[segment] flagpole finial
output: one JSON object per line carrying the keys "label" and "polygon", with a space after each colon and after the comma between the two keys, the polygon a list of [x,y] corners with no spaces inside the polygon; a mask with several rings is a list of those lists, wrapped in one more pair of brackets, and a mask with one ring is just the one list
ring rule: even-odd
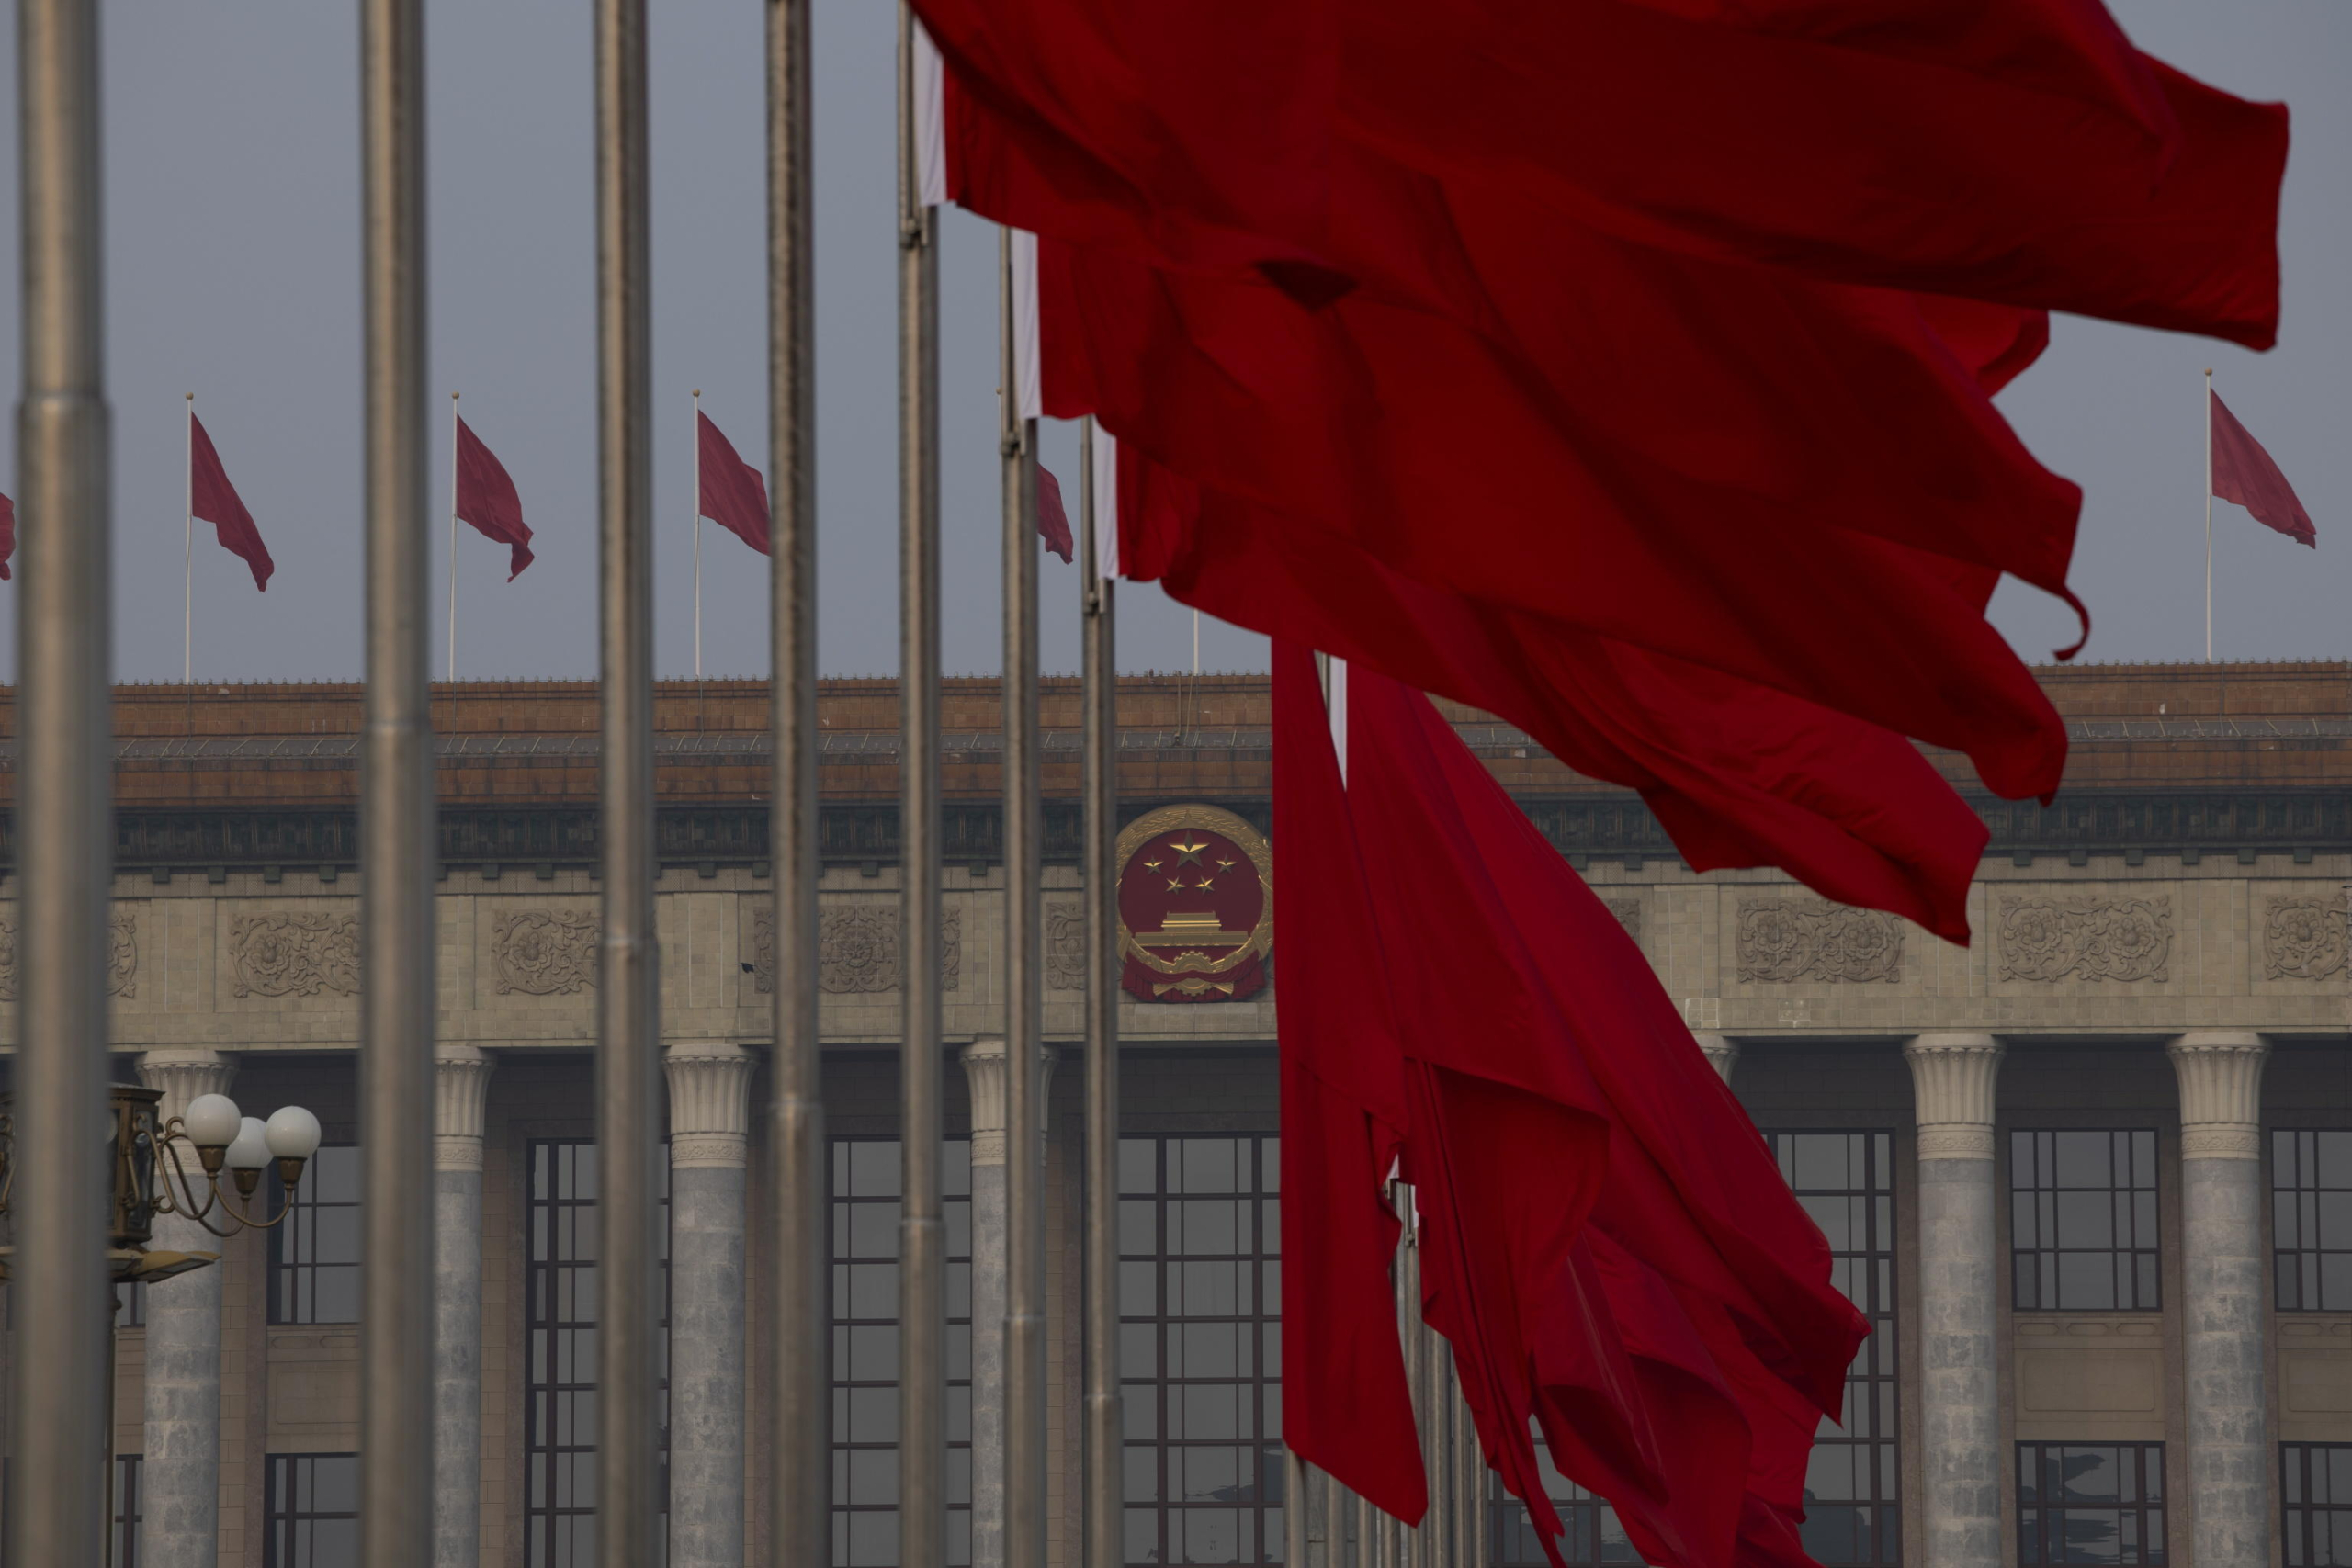
{"label": "flagpole finial", "polygon": [[187,400],[192,402],[196,395],[191,391],[185,394]]}
{"label": "flagpole finial", "polygon": [[459,392],[453,390],[451,396],[453,402],[458,401],[460,396]]}
{"label": "flagpole finial", "polygon": [[701,395],[701,389],[697,388],[694,389],[693,394],[694,398],[698,400]]}

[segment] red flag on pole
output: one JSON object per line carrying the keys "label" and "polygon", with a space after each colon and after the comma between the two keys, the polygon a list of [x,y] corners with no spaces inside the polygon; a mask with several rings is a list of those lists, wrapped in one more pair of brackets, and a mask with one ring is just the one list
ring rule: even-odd
{"label": "red flag on pole", "polygon": [[486,537],[511,547],[510,581],[536,558],[529,546],[533,532],[524,521],[518,491],[503,465],[461,418],[457,419],[457,476],[455,509],[457,515]]}
{"label": "red flag on pole", "polygon": [[707,416],[697,412],[701,514],[720,525],[760,553],[770,553],[770,509],[762,474],[742,461],[730,443]]}
{"label": "red flag on pole", "polygon": [[220,545],[244,560],[250,568],[257,589],[265,592],[275,565],[250,514],[229,479],[209,434],[191,410],[189,509],[193,516],[214,524]]}
{"label": "red flag on pole", "polygon": [[12,558],[16,541],[16,523],[14,503],[7,496],[0,493],[0,581],[9,580],[12,576],[9,562]]}
{"label": "red flag on pole", "polygon": [[2211,495],[2242,506],[2262,524],[2310,547],[2316,548],[2315,526],[2280,468],[2261,445],[2225,406],[2217,394],[2209,392]]}
{"label": "red flag on pole", "polygon": [[1057,479],[1041,464],[1038,468],[1037,528],[1046,547],[1067,563],[1074,560],[1074,541]]}

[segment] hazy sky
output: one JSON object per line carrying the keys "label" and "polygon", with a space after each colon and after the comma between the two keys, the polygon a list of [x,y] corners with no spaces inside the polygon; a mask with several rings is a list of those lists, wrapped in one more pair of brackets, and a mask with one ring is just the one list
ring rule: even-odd
{"label": "hazy sky", "polygon": [[[278,564],[267,594],[197,525],[195,662],[199,679],[350,679],[360,666],[359,294],[356,5],[310,0],[116,0],[106,10],[109,378],[116,423],[117,678],[176,680],[180,669],[184,392],[196,391],[200,412]],[[2287,470],[2321,530],[2315,555],[2215,504],[2217,650],[2225,658],[2346,658],[2352,570],[2352,315],[2343,263],[2352,241],[2352,8],[2339,0],[2119,0],[2116,13],[2143,47],[2219,86],[2290,104],[2296,118],[2282,234],[2288,295],[2281,347],[2266,356],[2189,338],[2063,319],[2049,355],[2003,400],[2029,444],[2089,491],[2074,580],[2097,616],[2090,660],[2196,658],[2202,650],[2201,368]],[[503,546],[460,535],[459,675],[579,677],[594,674],[594,364],[590,8],[577,0],[469,0],[428,10],[435,484],[447,484],[447,391],[514,473],[537,536],[537,564],[507,585]],[[691,671],[690,395],[764,467],[761,22],[759,0],[664,0],[651,17],[658,661],[663,676]],[[892,6],[885,0],[817,0],[820,651],[827,673],[887,673],[896,667]],[[943,251],[947,666],[955,673],[998,666],[995,241],[985,224],[951,212]],[[704,531],[706,668],[713,674],[764,672],[765,563],[713,526]],[[1130,669],[1189,667],[1192,615],[1140,584],[1122,597],[1122,664]],[[16,115],[0,113],[0,366],[17,367]],[[1998,621],[2030,658],[2064,641],[2071,619],[2035,592],[2006,585]],[[1076,667],[1074,573],[1047,559],[1046,667]],[[1262,668],[1261,640],[1211,622],[1202,649],[1207,669]],[[1047,465],[1075,480],[1073,428],[1047,433]],[[13,587],[0,584],[0,675],[13,666]],[[447,539],[435,522],[436,678]],[[13,28],[0,28],[0,79],[14,92]],[[0,472],[14,476],[14,424],[0,432]]]}

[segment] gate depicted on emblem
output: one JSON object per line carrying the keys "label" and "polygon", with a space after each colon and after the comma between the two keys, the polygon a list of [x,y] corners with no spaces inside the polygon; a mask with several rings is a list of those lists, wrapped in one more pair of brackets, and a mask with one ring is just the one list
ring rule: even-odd
{"label": "gate depicted on emblem", "polygon": [[1155,809],[1128,825],[1118,840],[1118,891],[1123,988],[1141,1000],[1164,1002],[1205,1002],[1247,999],[1265,987],[1272,930],[1272,858],[1268,843],[1248,822],[1229,811],[1205,805],[1182,805]]}

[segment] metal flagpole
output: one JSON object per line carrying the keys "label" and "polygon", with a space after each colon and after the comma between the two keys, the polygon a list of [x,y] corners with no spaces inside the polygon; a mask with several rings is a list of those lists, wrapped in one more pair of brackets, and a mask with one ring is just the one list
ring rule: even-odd
{"label": "metal flagpole", "polygon": [[942,1568],[946,1561],[945,1416],[946,1257],[942,1191],[943,1124],[941,782],[939,771],[942,608],[940,544],[938,265],[933,210],[923,202],[916,110],[916,22],[903,2],[899,8],[899,218],[900,479],[900,869],[904,950],[900,1079],[901,1119],[899,1562],[906,1568]]}
{"label": "metal flagpole", "polygon": [[817,987],[818,880],[815,421],[809,0],[770,0],[767,8],[772,644],[771,722],[775,746],[771,809],[775,942],[772,1152],[774,1439],[772,1561],[784,1568],[831,1561],[826,1206],[827,1138],[821,1087]]}
{"label": "metal flagpole", "polygon": [[1097,494],[1095,444],[1104,439],[1090,416],[1081,423],[1080,557],[1081,604],[1081,702],[1082,880],[1086,895],[1084,1175],[1085,1215],[1084,1568],[1123,1568],[1123,1402],[1119,1373],[1118,1150],[1120,1130],[1119,964],[1115,847],[1118,826],[1116,762],[1117,700],[1114,578],[1103,570],[1100,508],[1115,508],[1116,497]]}
{"label": "metal flagpole", "polygon": [[367,670],[361,788],[361,1119],[364,1273],[360,1461],[363,1562],[369,1568],[410,1568],[429,1560],[433,1533],[431,1442],[434,1412],[431,1362],[435,1313],[432,1208],[397,1196],[433,1158],[436,832],[429,701],[430,559],[423,0],[366,0],[362,6],[366,434]]}
{"label": "metal flagpole", "polygon": [[598,0],[595,11],[601,730],[599,841],[604,904],[595,1080],[601,1239],[598,1306],[597,1561],[605,1568],[636,1568],[656,1561],[661,1548],[657,1393],[661,1348],[660,1179],[662,1097],[654,896],[649,203],[645,0]]}
{"label": "metal flagpole", "polygon": [[8,1541],[14,1562],[52,1568],[94,1568],[106,1560],[112,1297],[102,1260],[108,1191],[100,1129],[107,1075],[107,951],[112,869],[109,438],[104,378],[97,7],[80,0],[19,0],[17,38],[22,225],[22,399],[17,412],[26,552],[17,647],[22,718],[17,829],[22,874],[22,999],[16,1035],[19,1188],[15,1214],[15,1458]]}
{"label": "metal flagpole", "polygon": [[1490,1535],[1487,1506],[1488,1477],[1479,1449],[1475,1422],[1457,1367],[1454,1393],[1456,1487],[1462,1511],[1457,1518],[1455,1561],[1459,1568],[1486,1568]]}
{"label": "metal flagpole", "polygon": [[695,678],[699,681],[703,674],[702,602],[702,567],[700,547],[702,519],[700,502],[699,463],[700,391],[695,388],[693,396],[694,419],[692,427],[693,543],[694,610],[693,615],[694,649],[694,667]]}
{"label": "metal flagpole", "polygon": [[457,633],[458,513],[458,392],[451,393],[451,426],[447,643],[447,680],[454,683]]}
{"label": "metal flagpole", "polygon": [[2205,660],[2210,664],[2213,660],[2212,581],[2212,416],[2211,367],[2204,369],[2206,397],[2203,413],[2206,424],[2204,502],[2205,521]]}
{"label": "metal flagpole", "polygon": [[1004,1561],[1007,1568],[1044,1568],[1046,1544],[1044,1196],[1041,1166],[1041,811],[1038,694],[1038,547],[1035,528],[1036,484],[1035,422],[1023,417],[1019,377],[1025,357],[1017,350],[1012,230],[1001,231],[1001,430],[1003,525],[1003,846],[1006,870],[1007,1210]]}
{"label": "metal flagpole", "polygon": [[181,565],[181,620],[179,624],[179,685],[195,684],[195,392],[188,392],[188,427],[183,432],[188,439],[188,469],[181,475],[188,498],[188,513],[181,523],[181,548],[187,555]]}

